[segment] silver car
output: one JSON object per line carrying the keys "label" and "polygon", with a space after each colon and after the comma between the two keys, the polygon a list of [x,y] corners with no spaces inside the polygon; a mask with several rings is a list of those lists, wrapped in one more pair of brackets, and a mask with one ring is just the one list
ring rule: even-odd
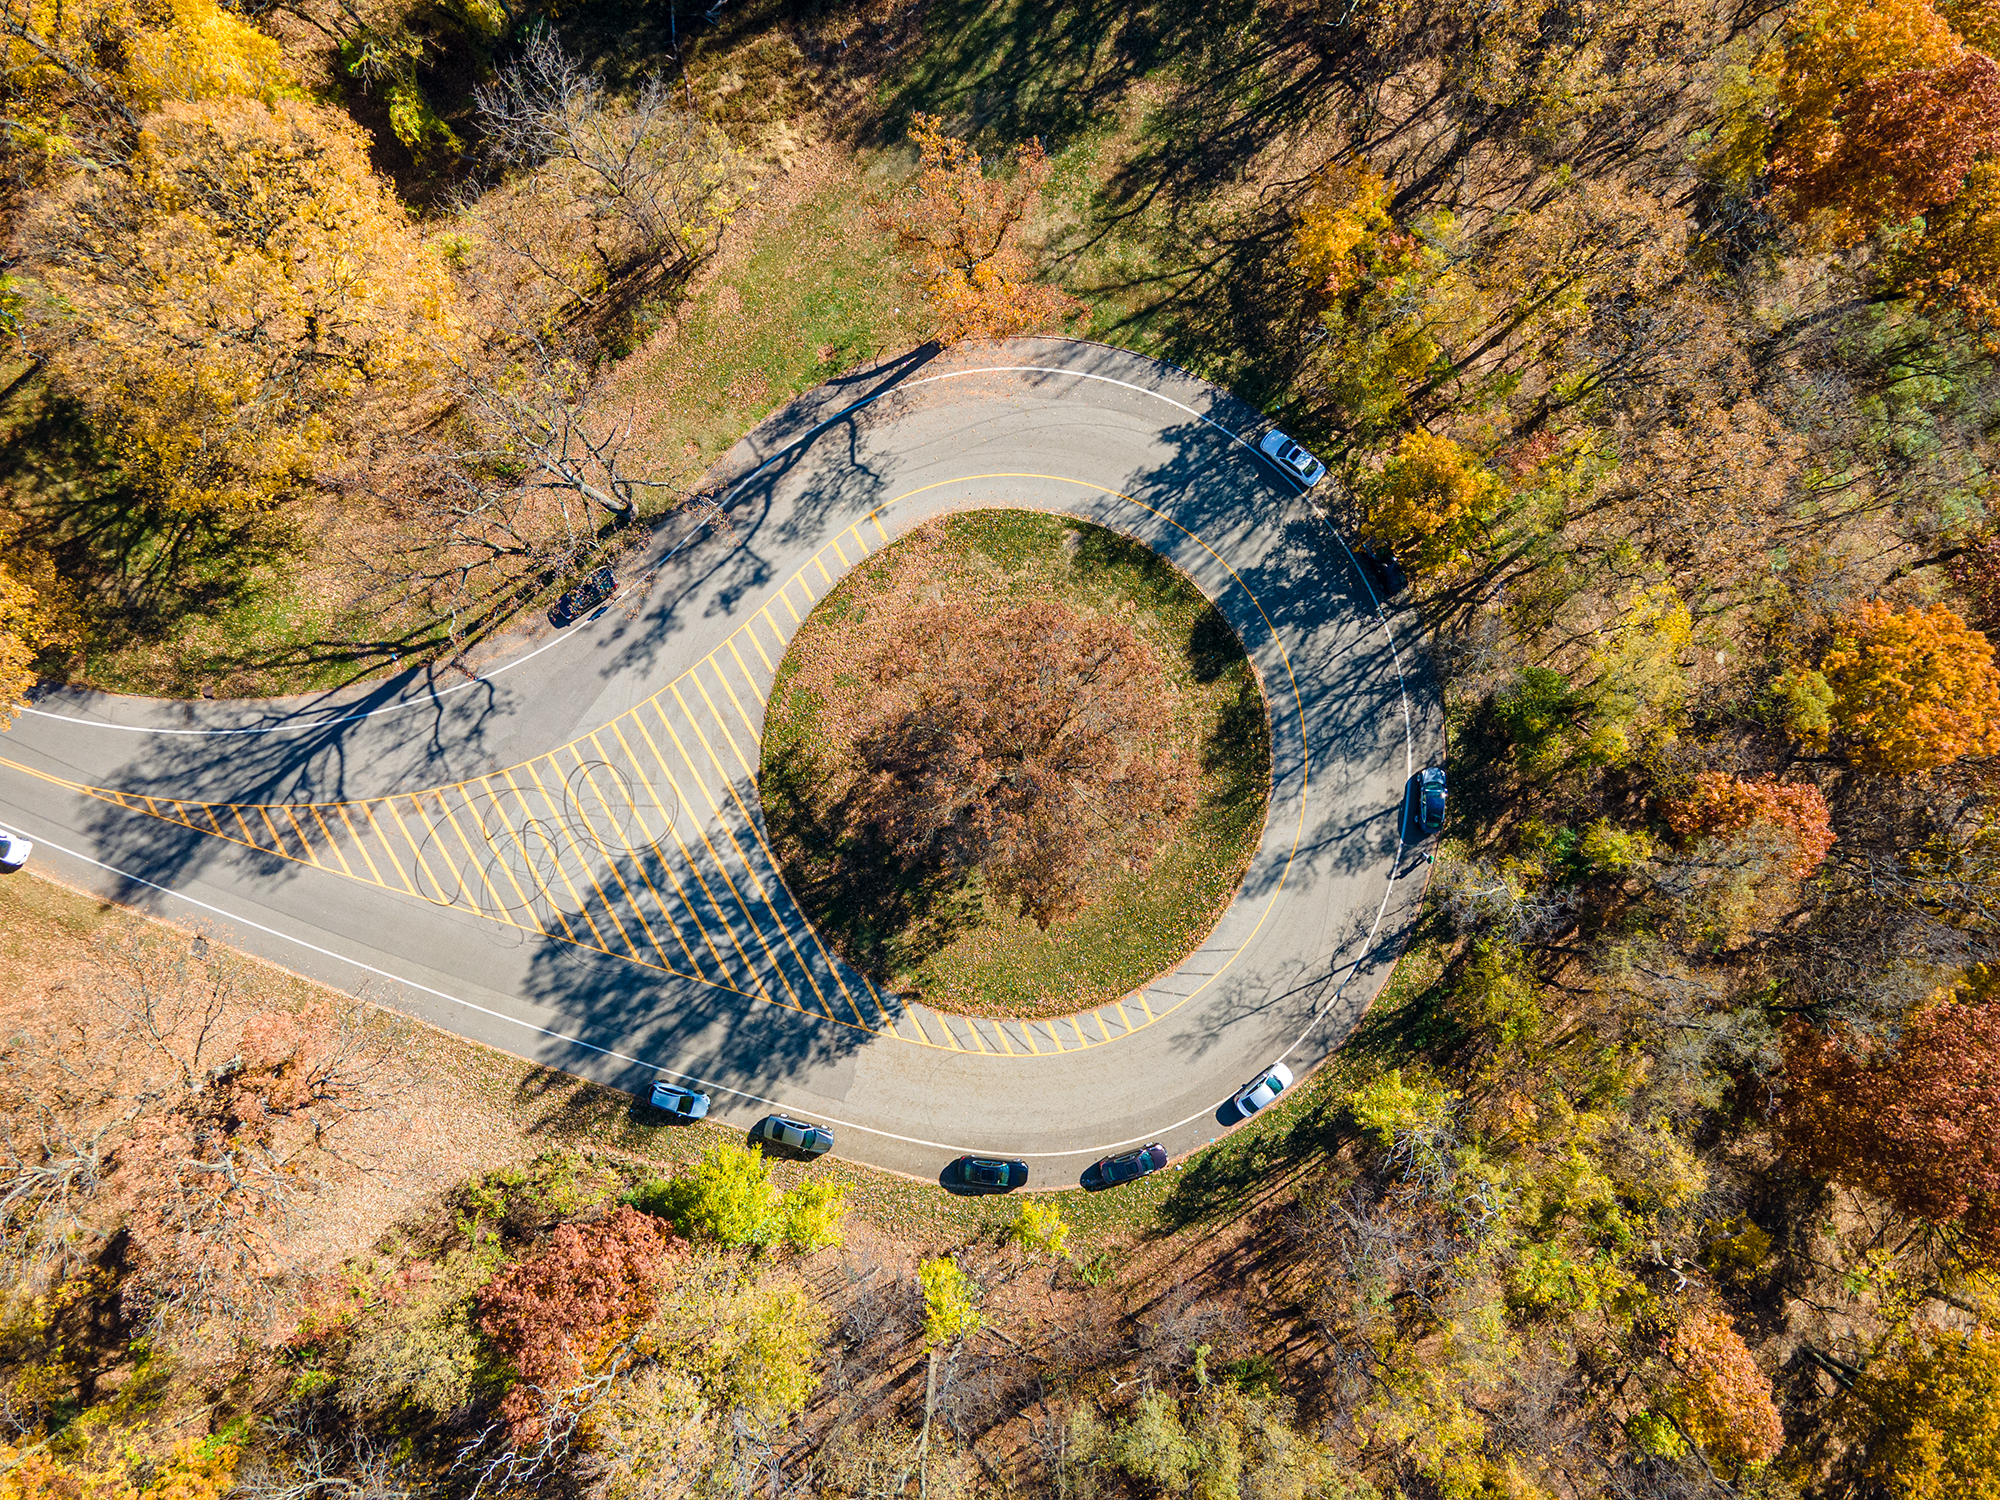
{"label": "silver car", "polygon": [[706,1094],[657,1079],[652,1087],[649,1102],[652,1107],[685,1120],[694,1121],[704,1119],[709,1112],[711,1101]]}
{"label": "silver car", "polygon": [[1238,1092],[1232,1101],[1242,1119],[1247,1119],[1276,1100],[1279,1095],[1294,1082],[1294,1076],[1282,1062],[1272,1064],[1269,1069]]}
{"label": "silver car", "polygon": [[1326,474],[1326,465],[1283,432],[1275,429],[1265,435],[1259,445],[1261,452],[1309,488],[1317,484]]}
{"label": "silver car", "polygon": [[834,1134],[830,1128],[773,1114],[758,1122],[749,1132],[749,1139],[779,1145],[812,1155],[819,1155],[830,1151],[834,1144]]}
{"label": "silver car", "polygon": [[26,863],[32,851],[32,843],[23,837],[0,829],[0,873],[15,873]]}

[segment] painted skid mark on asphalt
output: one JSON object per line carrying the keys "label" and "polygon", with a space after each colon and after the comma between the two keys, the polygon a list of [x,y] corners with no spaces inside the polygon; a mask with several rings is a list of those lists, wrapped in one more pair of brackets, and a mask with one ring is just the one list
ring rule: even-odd
{"label": "painted skid mark on asphalt", "polygon": [[[547,753],[475,779],[416,792],[330,803],[218,803],[182,801],[89,786],[0,758],[1,766],[264,855],[442,906],[846,1027],[944,1051],[1033,1058],[1107,1045],[1170,1015],[1219,976],[1234,954],[1186,995],[1137,991],[1068,1019],[1039,1021],[948,1016],[883,993],[829,950],[786,889],[744,783],[755,784],[762,714],[789,638],[773,606],[799,621],[855,563],[891,538],[881,518],[897,503],[941,486],[929,485],[887,502],[827,543],[714,650],[625,714]],[[1102,486],[1045,475],[968,475],[949,483],[1012,478],[1054,479],[1162,513]]]}

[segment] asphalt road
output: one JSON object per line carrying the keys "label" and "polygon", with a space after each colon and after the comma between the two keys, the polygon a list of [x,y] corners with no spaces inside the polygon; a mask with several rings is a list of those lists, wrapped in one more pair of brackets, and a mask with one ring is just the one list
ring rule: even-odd
{"label": "asphalt road", "polygon": [[[1254,445],[1268,424],[1217,388],[1130,353],[1062,340],[1021,340],[937,357],[922,352],[821,386],[759,426],[724,462],[730,529],[663,534],[617,601],[569,629],[521,643],[474,678],[420,672],[308,699],[183,703],[57,691],[40,697],[0,741],[0,823],[35,839],[40,867],[95,892],[217,933],[290,968],[497,1048],[642,1094],[657,1072],[691,1081],[715,1096],[715,1117],[747,1125],[775,1108],[835,1126],[840,1155],[928,1178],[961,1151],[1025,1157],[1039,1187],[1069,1186],[1098,1155],[1157,1139],[1179,1155],[1222,1133],[1222,1101],[1274,1059],[1303,1074],[1344,1038],[1388,975],[1420,898],[1426,866],[1406,820],[1408,780],[1441,753],[1441,718],[1406,618],[1380,601],[1339,539]],[[822,947],[771,867],[753,786],[764,694],[796,624],[859,558],[937,513],[994,505],[1063,511],[1142,539],[1195,579],[1237,629],[1259,670],[1272,718],[1274,788],[1263,841],[1237,899],[1200,950],[1143,991],[1068,1021],[975,1023],[880,994]]]}

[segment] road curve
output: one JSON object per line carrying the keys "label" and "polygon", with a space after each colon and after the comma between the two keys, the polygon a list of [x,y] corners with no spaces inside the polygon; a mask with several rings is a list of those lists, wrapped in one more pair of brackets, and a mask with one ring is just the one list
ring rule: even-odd
{"label": "road curve", "polygon": [[[1267,424],[1214,386],[1128,352],[1068,340],[1018,340],[937,355],[924,351],[830,382],[767,419],[720,466],[730,528],[663,535],[617,602],[571,629],[525,644],[472,679],[417,673],[316,697],[191,704],[62,691],[40,696],[0,741],[0,821],[37,841],[39,862],[60,878],[179,921],[207,920],[248,950],[500,1049],[638,1092],[657,1071],[698,1082],[715,1096],[717,1118],[748,1124],[774,1107],[836,1125],[840,1155],[927,1178],[964,1150],[1027,1157],[1038,1186],[1064,1186],[1107,1150],[1159,1138],[1178,1154],[1221,1134],[1220,1102],[1280,1056],[1303,1073],[1343,1038],[1385,980],[1421,896],[1423,863],[1403,828],[1407,779],[1439,753],[1441,720],[1409,619],[1379,601],[1338,537],[1253,446]],[[1272,720],[1274,787],[1264,837],[1239,895],[1200,950],[1141,991],[1066,1021],[971,1022],[879,993],[821,944],[772,868],[753,785],[765,692],[798,621],[860,559],[934,514],[993,505],[1063,511],[1141,539],[1194,578],[1238,631],[1258,668]]]}

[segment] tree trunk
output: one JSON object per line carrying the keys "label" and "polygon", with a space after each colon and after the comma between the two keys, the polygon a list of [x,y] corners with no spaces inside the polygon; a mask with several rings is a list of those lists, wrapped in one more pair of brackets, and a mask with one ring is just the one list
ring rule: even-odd
{"label": "tree trunk", "polygon": [[937,1351],[934,1347],[928,1352],[925,1405],[917,1455],[919,1490],[919,1500],[926,1500],[928,1473],[927,1455],[928,1437],[935,1407]]}

